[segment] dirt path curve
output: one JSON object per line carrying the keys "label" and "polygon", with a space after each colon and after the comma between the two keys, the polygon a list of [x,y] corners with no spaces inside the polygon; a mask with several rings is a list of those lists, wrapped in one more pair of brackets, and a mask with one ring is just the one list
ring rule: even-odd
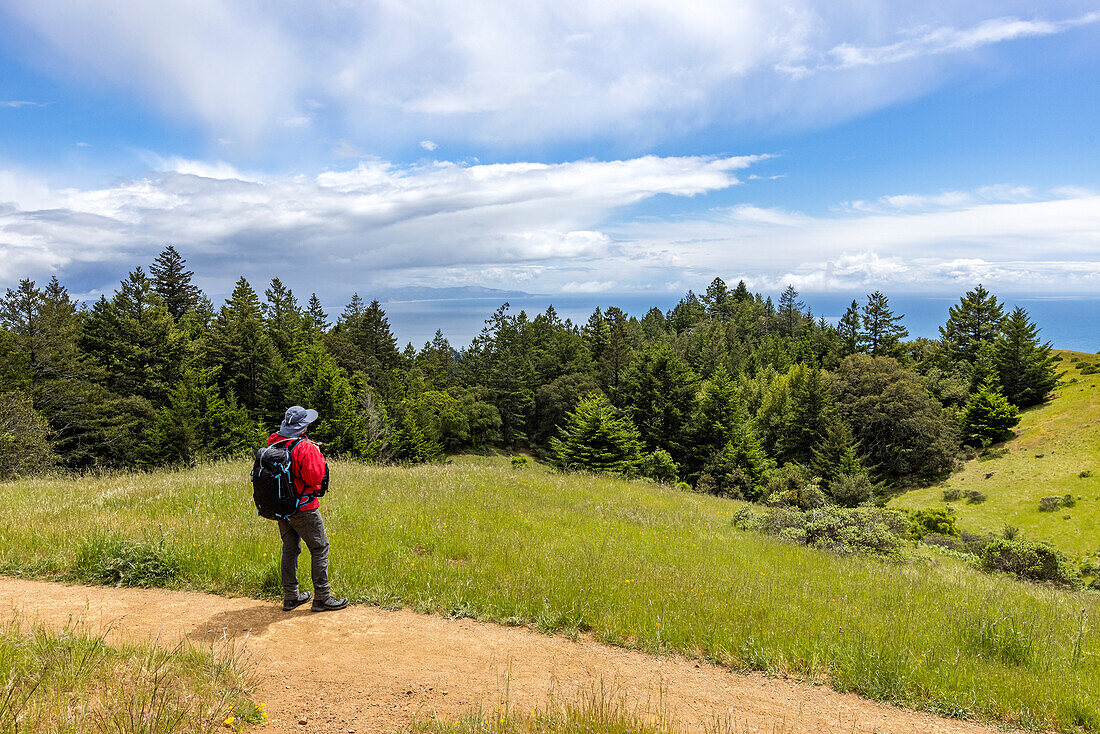
{"label": "dirt path curve", "polygon": [[274,732],[393,732],[424,715],[454,716],[478,704],[490,708],[502,700],[506,673],[508,698],[524,712],[542,706],[552,689],[562,698],[601,682],[638,707],[656,704],[660,690],[674,717],[698,732],[718,714],[733,719],[740,732],[846,732],[889,732],[893,734],[993,733],[996,729],[900,709],[820,687],[732,672],[724,668],[677,657],[659,657],[584,640],[576,642],[523,629],[357,605],[336,613],[282,612],[281,605],[245,598],[227,598],[190,592],[74,586],[0,577],[0,615],[13,612],[22,620],[56,626],[79,619],[97,633],[109,625],[115,638],[201,641],[225,634],[242,640],[261,670],[259,700],[266,701]]}

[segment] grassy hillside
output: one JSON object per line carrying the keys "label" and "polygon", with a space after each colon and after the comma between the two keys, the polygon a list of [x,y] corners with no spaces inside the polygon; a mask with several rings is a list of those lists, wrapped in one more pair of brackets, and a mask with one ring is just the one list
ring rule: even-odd
{"label": "grassy hillside", "polygon": [[[557,475],[535,466],[514,470],[502,459],[468,459],[450,465],[390,468],[335,464],[333,491],[323,504],[331,537],[334,589],[357,601],[537,626],[566,634],[590,630],[598,639],[654,651],[676,650],[733,666],[796,674],[874,698],[957,716],[977,716],[1035,728],[1100,728],[1100,668],[1100,596],[1051,589],[983,575],[948,557],[898,564],[873,558],[836,556],[734,529],[730,521],[739,503],[615,478]],[[11,482],[0,485],[0,569],[6,573],[157,584],[260,596],[278,594],[276,526],[255,516],[247,483],[248,465],[237,461],[172,473]]]}
{"label": "grassy hillside", "polygon": [[[973,459],[943,484],[910,492],[893,501],[896,506],[906,508],[945,507],[944,490],[980,491],[989,498],[975,505],[964,500],[951,502],[963,529],[980,532],[1000,533],[1006,525],[1018,527],[1027,538],[1050,542],[1073,556],[1100,554],[1100,374],[1081,375],[1081,366],[1100,364],[1100,355],[1073,352],[1059,352],[1063,357],[1060,367],[1067,372],[1054,400],[1023,412],[1016,438],[988,453],[992,456]],[[1072,495],[1076,504],[1049,512],[1038,511],[1042,497]]]}

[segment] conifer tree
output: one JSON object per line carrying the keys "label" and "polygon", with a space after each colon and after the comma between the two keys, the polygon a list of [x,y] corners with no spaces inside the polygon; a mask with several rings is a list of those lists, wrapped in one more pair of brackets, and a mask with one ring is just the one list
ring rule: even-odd
{"label": "conifer tree", "polygon": [[365,447],[363,426],[358,411],[357,397],[350,381],[346,378],[334,359],[318,341],[304,345],[295,362],[289,401],[301,405],[306,405],[318,411],[318,419],[310,428],[310,437],[320,443],[327,454],[335,456],[350,456],[361,455]]}
{"label": "conifer tree", "polygon": [[731,295],[732,300],[738,303],[742,303],[751,300],[752,297],[744,280],[740,280]]}
{"label": "conifer tree", "polygon": [[854,299],[838,322],[837,331],[842,340],[843,352],[840,356],[844,357],[856,352],[859,347],[862,324],[858,302]]}
{"label": "conifer tree", "polygon": [[189,309],[197,307],[202,293],[192,284],[193,272],[186,269],[186,261],[170,243],[164,249],[150,267],[154,289],[164,303],[170,315],[178,322]]}
{"label": "conifer tree", "polygon": [[623,374],[617,399],[637,427],[647,450],[662,448],[669,452],[678,463],[683,463],[689,452],[689,420],[698,384],[697,377],[668,344],[656,344],[638,354]]}
{"label": "conifer tree", "polygon": [[236,397],[254,419],[272,423],[285,409],[285,397],[289,379],[288,369],[265,330],[258,296],[247,280],[242,276],[237,282],[231,296],[221,308],[213,325],[206,356],[208,364],[219,367],[218,379],[228,399],[230,393]]}
{"label": "conifer tree", "polygon": [[309,298],[306,313],[306,324],[309,335],[313,339],[319,338],[327,332],[330,326],[327,316],[315,291]]}
{"label": "conifer tree", "polygon": [[1038,327],[1032,322],[1024,309],[1017,307],[1003,322],[1002,331],[995,344],[994,359],[1003,393],[1010,402],[1019,407],[1026,407],[1040,403],[1056,386],[1060,377],[1055,367],[1050,342],[1040,343]]}
{"label": "conifer tree", "polygon": [[792,337],[799,328],[802,317],[802,310],[806,306],[799,298],[799,293],[790,283],[780,297],[778,314],[785,334]]}
{"label": "conifer tree", "polygon": [[722,496],[753,501],[761,498],[768,475],[775,468],[775,464],[764,449],[751,422],[747,420],[738,426],[732,439],[706,463],[696,488],[701,491]]}
{"label": "conifer tree", "polygon": [[184,334],[177,329],[173,318],[142,268],[138,267],[123,280],[110,301],[101,298],[87,315],[86,325],[80,345],[104,371],[104,383],[118,395],[139,395],[160,406],[164,403],[171,389],[182,373],[187,347]]}
{"label": "conifer tree", "polygon": [[733,438],[739,426],[748,420],[747,412],[741,402],[736,385],[730,377],[725,367],[720,365],[702,385],[698,393],[690,423],[692,448],[687,459],[688,467],[694,472],[701,470],[703,464]]}
{"label": "conifer tree", "polygon": [[304,316],[291,289],[285,286],[278,277],[274,277],[265,292],[266,301],[263,305],[263,310],[266,320],[268,332],[276,349],[285,362],[292,361],[295,345],[304,333]]}
{"label": "conifer tree", "polygon": [[1003,318],[1003,307],[996,297],[980,285],[969,291],[961,298],[959,304],[950,308],[948,321],[940,330],[941,338],[951,359],[964,361],[972,364],[977,360],[980,348],[983,343],[993,343],[999,334]]}
{"label": "conifer tree", "polygon": [[1012,430],[1020,421],[1018,410],[999,391],[988,385],[982,385],[972,396],[964,408],[960,418],[965,443],[977,446],[984,446],[1006,440],[1012,436]]}
{"label": "conifer tree", "polygon": [[878,290],[869,295],[862,312],[862,331],[860,335],[861,350],[874,356],[895,356],[899,351],[899,341],[908,336],[908,332],[900,323],[904,315],[894,315],[888,304],[888,298]]}
{"label": "conifer tree", "polygon": [[715,277],[708,286],[702,298],[708,318],[715,319],[722,319],[728,316],[731,295],[724,281],[719,277]]}
{"label": "conifer tree", "polygon": [[812,474],[820,479],[822,488],[828,491],[830,483],[840,476],[858,474],[866,471],[858,454],[858,445],[847,423],[836,417],[828,427],[822,439],[814,449],[811,465]]}
{"label": "conifer tree", "polygon": [[640,440],[637,430],[629,420],[621,415],[601,393],[593,393],[581,399],[573,412],[569,414],[557,437],[551,439],[550,443],[557,465],[564,469],[629,475],[634,473],[640,459]]}

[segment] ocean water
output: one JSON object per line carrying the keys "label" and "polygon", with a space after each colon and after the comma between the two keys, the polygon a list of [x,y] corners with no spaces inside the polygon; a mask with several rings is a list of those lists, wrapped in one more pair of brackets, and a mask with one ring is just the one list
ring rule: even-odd
{"label": "ocean water", "polygon": [[[396,300],[383,303],[400,346],[410,342],[418,348],[433,337],[439,328],[455,347],[465,346],[479,333],[485,321],[502,302],[502,298],[488,297],[406,301]],[[1024,307],[1040,328],[1040,336],[1058,348],[1090,352],[1100,352],[1100,298],[1046,298],[1009,296],[1002,298],[1009,309],[1016,306]],[[584,323],[596,307],[617,306],[631,315],[642,316],[654,305],[666,311],[680,300],[682,293],[649,293],[600,296],[591,294],[577,295],[526,295],[509,297],[510,311],[517,314],[522,309],[531,317],[553,305],[561,317]],[[938,337],[938,327],[946,321],[949,307],[958,302],[958,296],[943,297],[901,295],[889,298],[893,311],[904,315],[903,323],[912,336]],[[801,294],[801,299],[814,314],[835,322],[853,299],[852,294]]]}

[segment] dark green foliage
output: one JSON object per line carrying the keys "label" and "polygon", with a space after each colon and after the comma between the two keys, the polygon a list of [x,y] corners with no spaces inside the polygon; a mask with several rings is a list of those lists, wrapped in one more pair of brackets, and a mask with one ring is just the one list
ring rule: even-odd
{"label": "dark green foliage", "polygon": [[952,465],[958,449],[958,439],[953,420],[924,386],[918,375],[902,367],[896,360],[856,354],[848,357],[840,364],[834,388],[839,414],[848,424],[874,471],[883,479],[896,480],[908,474],[931,475],[948,470]]}
{"label": "dark green foliage", "polygon": [[897,356],[900,352],[900,340],[907,336],[908,332],[900,323],[904,316],[894,314],[888,304],[888,298],[878,290],[867,296],[867,303],[863,308],[861,316],[862,330],[859,337],[860,350],[875,356]]}
{"label": "dark green foliage", "polygon": [[187,370],[174,389],[167,404],[158,411],[154,420],[144,436],[139,449],[142,463],[152,466],[178,463],[187,464],[203,459],[245,455],[259,446],[266,436],[261,426],[250,420],[245,410],[238,405],[231,394],[228,401],[222,398],[210,376],[211,370]]}
{"label": "dark green foliage", "polygon": [[253,419],[271,423],[280,418],[287,404],[286,397],[290,375],[265,327],[259,300],[251,285],[243,277],[237,281],[231,296],[220,310],[213,324],[209,341],[205,346],[207,364],[218,369],[218,382],[227,398],[231,394],[237,398]]}
{"label": "dark green foliage", "polygon": [[153,288],[165,305],[168,312],[176,321],[180,320],[188,311],[199,306],[201,294],[198,288],[193,285],[192,280],[194,273],[186,269],[186,261],[174,247],[168,244],[149,268],[152,276]]}
{"label": "dark green foliage", "polygon": [[825,431],[824,435],[814,448],[811,466],[812,473],[819,478],[824,488],[831,493],[830,487],[832,483],[842,477],[867,474],[858,453],[858,447],[849,427],[843,420],[837,418],[830,423]]}
{"label": "dark green foliage", "polygon": [[837,329],[843,348],[843,357],[854,353],[859,349],[861,329],[862,325],[858,302],[853,300],[839,321]]}
{"label": "dark green foliage", "polygon": [[831,481],[827,488],[827,493],[830,499],[837,504],[844,507],[855,507],[870,501],[874,497],[875,485],[867,473],[862,471],[848,474],[841,474]]}
{"label": "dark green foliage", "polygon": [[269,336],[283,361],[288,363],[292,360],[297,341],[307,333],[307,322],[292,291],[288,288],[277,277],[272,279],[270,287],[265,290],[266,301],[262,306]]}
{"label": "dark green foliage", "polygon": [[740,399],[736,386],[727,373],[725,367],[721,366],[702,384],[695,401],[695,406],[690,421],[691,442],[692,448],[685,465],[696,475],[709,458],[722,449],[733,439],[739,427],[749,419]]}
{"label": "dark green foliage", "polygon": [[1055,368],[1050,343],[1040,343],[1037,326],[1030,320],[1026,311],[1017,307],[1003,322],[1001,333],[995,344],[994,359],[1001,387],[1008,400],[1016,406],[1025,407],[1040,403],[1057,385],[1060,375]]}
{"label": "dark green foliage", "polygon": [[535,397],[535,409],[537,417],[536,430],[534,434],[535,439],[543,443],[549,441],[566,417],[574,409],[580,397],[599,390],[595,376],[582,373],[571,373],[559,377],[539,388]]}
{"label": "dark green foliage", "polygon": [[972,363],[976,361],[982,344],[992,344],[999,334],[1003,317],[1003,305],[980,284],[976,288],[967,292],[961,299],[959,304],[950,308],[948,322],[939,330],[950,359]]}
{"label": "dark green foliage", "polygon": [[704,465],[697,487],[701,491],[722,496],[752,500],[757,500],[767,495],[764,483],[775,464],[763,448],[751,423],[745,422],[735,428],[733,436],[722,449],[713,455]]}
{"label": "dark green foliage", "polygon": [[817,483],[801,465],[789,463],[768,475],[764,491],[767,504],[774,507],[788,507],[804,510],[808,510],[825,506],[827,499],[825,494]]}
{"label": "dark green foliage", "polygon": [[23,392],[9,391],[0,394],[0,481],[7,481],[21,476],[48,470],[57,461],[48,442],[49,425],[45,418],[34,409],[30,397]]}
{"label": "dark green foliage", "polygon": [[637,429],[628,418],[623,417],[602,394],[594,393],[581,398],[573,412],[569,413],[558,437],[552,438],[550,444],[558,467],[567,470],[578,470],[629,475],[635,473],[640,457],[641,442]]}
{"label": "dark green foliage", "polygon": [[361,419],[358,413],[355,391],[333,357],[325,351],[321,342],[312,342],[302,348],[296,359],[290,393],[290,402],[309,406],[318,411],[318,420],[310,426],[309,434],[311,439],[319,443],[325,454],[336,456],[357,456],[363,453],[364,433]]}
{"label": "dark green foliage", "polygon": [[982,568],[988,572],[1009,573],[1026,580],[1051,582],[1059,585],[1076,586],[1080,585],[1080,576],[1061,552],[1048,544],[1020,539],[999,539],[991,542],[981,550],[980,557]]}
{"label": "dark green foliage", "polygon": [[1019,411],[999,392],[985,385],[972,395],[961,413],[960,422],[964,441],[970,445],[983,446],[1004,441],[1013,436],[1012,429],[1020,422]]}
{"label": "dark green foliage", "polygon": [[638,466],[638,471],[640,475],[661,483],[674,484],[679,480],[679,468],[669,453],[661,449],[657,449],[642,456]]}
{"label": "dark green foliage", "polygon": [[960,537],[956,516],[946,509],[932,508],[927,508],[911,513],[910,518],[912,535],[918,539],[922,538],[926,535],[931,534],[954,537]]}
{"label": "dark green foliage", "polygon": [[698,384],[696,376],[671,347],[665,344],[658,344],[650,347],[635,358],[621,378],[617,402],[625,407],[629,416],[637,427],[647,450],[662,448],[668,451],[677,462],[683,461],[689,452],[689,420]]}

